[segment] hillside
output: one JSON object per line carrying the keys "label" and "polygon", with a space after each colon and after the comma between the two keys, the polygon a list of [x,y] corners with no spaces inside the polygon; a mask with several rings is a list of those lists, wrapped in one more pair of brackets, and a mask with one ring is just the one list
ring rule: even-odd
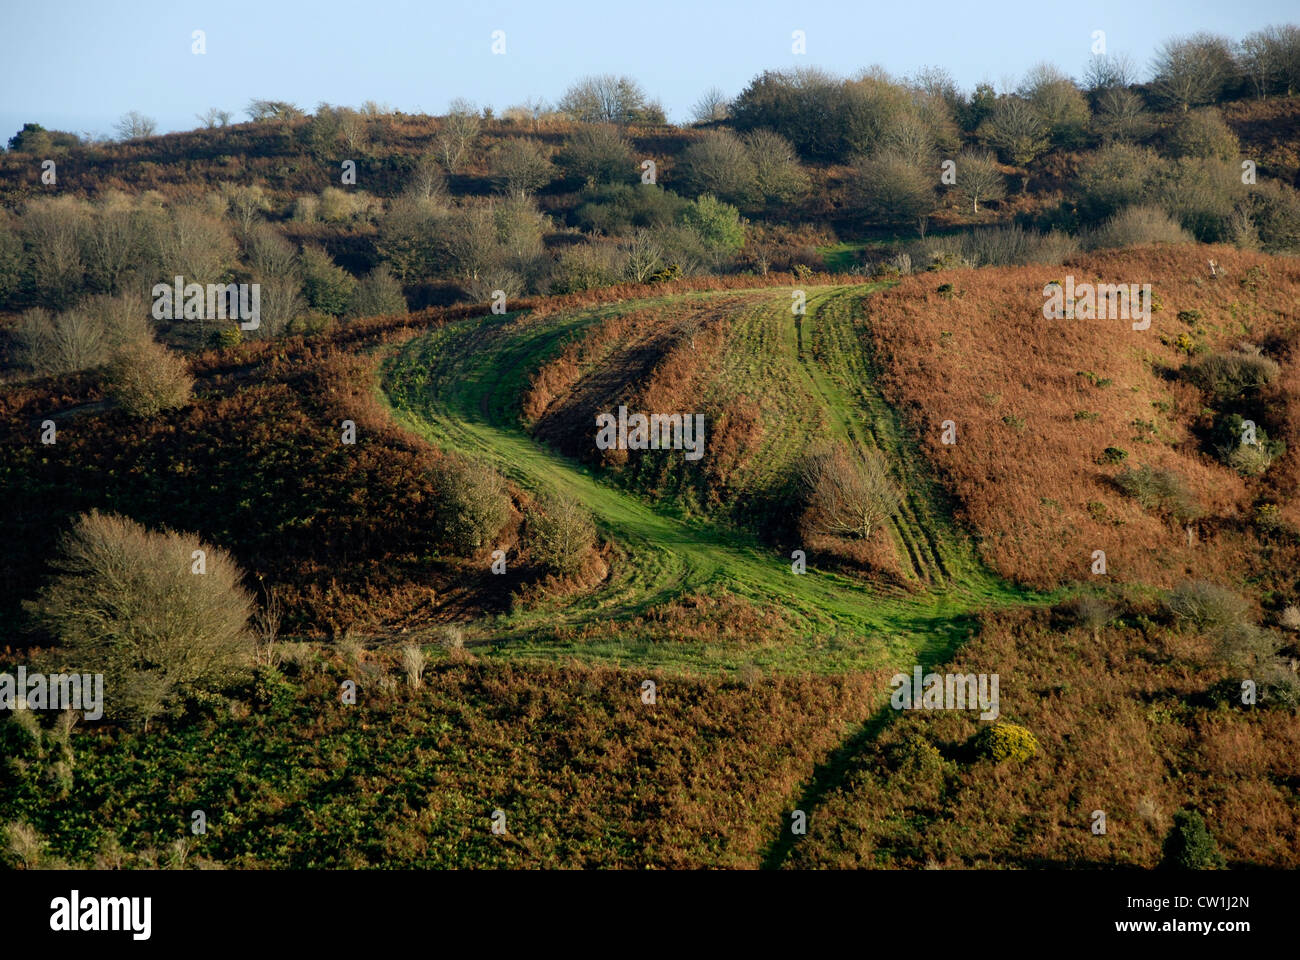
{"label": "hillside", "polygon": [[[1161,46],[1146,81],[1123,55],[1095,55],[1081,82],[1044,63],[1013,82],[962,89],[943,71],[767,69],[731,96],[711,89],[681,126],[629,76],[578,79],[559,102],[497,108],[454,99],[445,115],[252,99],[244,123],[213,106],[198,129],[164,134],[133,110],[115,142],[26,123],[0,152],[0,860],[2,868],[546,869],[1300,868],[1300,28],[1275,27],[1237,41],[1200,33]],[[102,716],[53,702],[73,681],[18,691],[17,672],[102,682]]]}

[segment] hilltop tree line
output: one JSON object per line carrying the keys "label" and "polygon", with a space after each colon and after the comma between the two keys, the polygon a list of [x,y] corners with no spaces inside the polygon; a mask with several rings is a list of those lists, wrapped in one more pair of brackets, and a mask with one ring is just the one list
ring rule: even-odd
{"label": "hilltop tree line", "polygon": [[[664,110],[630,77],[596,76],[576,82],[553,107],[533,100],[502,113],[459,100],[437,121],[420,120],[413,153],[406,118],[373,101],[357,109],[321,103],[312,114],[284,101],[255,99],[245,108],[259,148],[277,156],[304,155],[326,171],[346,156],[384,171],[381,185],[339,183],[309,193],[231,168],[231,178],[134,193],[113,186],[34,195],[0,212],[0,309],[21,313],[8,353],[11,364],[52,374],[104,363],[121,343],[120,316],[146,317],[151,285],[180,275],[195,283],[257,282],[263,291],[260,336],[316,330],[353,317],[403,311],[443,288],[475,301],[661,280],[690,275],[824,266],[813,248],[847,232],[902,237],[886,261],[856,264],[861,271],[1062,260],[1080,248],[1197,240],[1275,251],[1300,249],[1300,195],[1261,157],[1255,183],[1243,175],[1244,148],[1217,105],[1229,98],[1290,96],[1300,80],[1300,28],[1282,25],[1235,42],[1202,33],[1161,46],[1145,84],[1125,56],[1096,56],[1080,83],[1051,65],[1034,66],[1014,91],[998,93],[984,83],[967,95],[941,69],[898,80],[875,68],[845,79],[815,68],[764,72],[732,100],[712,89],[696,104],[696,125],[663,148]],[[133,111],[118,126],[126,146],[85,146],[79,137],[29,124],[9,141],[10,151],[37,158],[85,148],[87,160],[128,157],[155,133],[154,123]],[[156,330],[172,346],[227,345],[240,331],[199,324]],[[232,136],[231,115],[214,107],[199,117],[208,137]],[[1063,175],[1067,188],[1048,201],[1035,178]],[[927,237],[932,223],[976,230]]]}

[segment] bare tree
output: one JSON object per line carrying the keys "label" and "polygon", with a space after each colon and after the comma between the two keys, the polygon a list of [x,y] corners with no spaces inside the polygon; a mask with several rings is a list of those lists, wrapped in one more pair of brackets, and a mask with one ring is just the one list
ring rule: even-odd
{"label": "bare tree", "polygon": [[304,115],[302,110],[294,104],[287,102],[262,99],[252,99],[246,108],[246,112],[254,122],[276,120],[288,122],[299,119]]}
{"label": "bare tree", "polygon": [[247,186],[228,182],[221,182],[220,189],[222,199],[226,202],[229,213],[238,225],[241,237],[247,235],[262,214],[270,210],[270,202],[261,186],[257,184]]}
{"label": "bare tree", "polygon": [[804,490],[808,511],[805,520],[818,532],[829,535],[868,538],[876,526],[895,516],[903,497],[891,478],[883,455],[876,448],[867,448],[859,456],[842,443],[827,451],[809,454],[800,465],[799,476]]}
{"label": "bare tree", "polygon": [[[105,674],[106,688],[120,692],[105,703],[108,716],[132,715],[146,719],[168,698],[220,688],[244,674],[252,659],[252,639],[247,629],[253,598],[240,586],[241,572],[226,551],[200,541],[194,534],[149,530],[127,518],[93,511],[80,517],[62,544],[56,564],[57,575],[29,608],[43,628],[65,646],[82,668]],[[205,575],[193,575],[194,550],[204,551]]]}
{"label": "bare tree", "polygon": [[156,130],[156,124],[154,120],[132,110],[122,116],[115,125],[115,129],[122,140],[133,140],[153,136]]}
{"label": "bare tree", "polygon": [[1173,39],[1160,46],[1153,63],[1153,88],[1158,98],[1169,107],[1177,107],[1185,111],[1192,106],[1213,103],[1219,98],[1224,86],[1232,77],[1236,70],[1231,43],[1224,38],[1205,33],[1199,33],[1190,37]]}
{"label": "bare tree", "polygon": [[799,162],[797,153],[790,141],[771,130],[757,129],[743,136],[746,150],[755,172],[755,181],[758,192],[768,202],[782,204],[795,202],[806,194],[809,186],[809,179]]}
{"label": "bare tree", "polygon": [[[1047,124],[1032,104],[1018,96],[1007,96],[999,99],[991,115],[981,126],[980,131],[985,141],[999,150],[1011,163],[1026,167],[1035,160],[1048,148],[1050,141],[1050,132]],[[1022,190],[1027,189],[1028,171],[1022,179]]]}
{"label": "bare tree", "polygon": [[230,122],[232,116],[229,112],[212,107],[200,114],[196,114],[196,117],[203,126],[208,129],[227,126]]}
{"label": "bare tree", "polygon": [[451,102],[448,115],[443,119],[436,139],[436,143],[439,156],[448,173],[453,174],[458,171],[466,159],[470,149],[481,128],[481,120],[473,104],[462,99],[456,99]]}
{"label": "bare tree", "polygon": [[546,150],[538,141],[530,139],[511,138],[496,146],[489,158],[489,168],[497,188],[509,196],[526,197],[550,182],[554,177],[555,169]]}
{"label": "bare tree", "polygon": [[1289,96],[1300,84],[1300,27],[1293,25],[1268,27],[1244,37],[1239,46],[1238,63],[1250,80],[1261,100],[1274,90]]}
{"label": "bare tree", "polygon": [[692,116],[695,122],[702,123],[725,120],[728,115],[729,100],[724,92],[718,87],[710,87],[692,107]]}
{"label": "bare tree", "polygon": [[631,239],[623,245],[627,257],[626,270],[630,279],[637,283],[644,283],[663,266],[664,251],[651,232],[643,228],[637,228]]}
{"label": "bare tree", "polygon": [[967,151],[958,157],[955,167],[955,192],[972,206],[972,212],[978,214],[980,201],[1001,200],[1005,195],[1005,178],[998,166],[994,154],[985,152]]}
{"label": "bare tree", "polygon": [[1129,90],[1118,87],[1112,87],[1098,93],[1094,123],[1096,130],[1107,140],[1135,141],[1141,139],[1151,132],[1152,122],[1141,98]]}
{"label": "bare tree", "polygon": [[585,77],[570,87],[558,104],[558,109],[575,120],[587,123],[609,123],[624,124],[641,119],[650,112],[652,107],[640,85],[630,77],[606,74]]}
{"label": "bare tree", "polygon": [[688,146],[680,157],[679,168],[693,195],[709,193],[742,206],[752,202],[757,196],[756,170],[743,141],[729,130],[707,130],[702,137]]}
{"label": "bare tree", "polygon": [[1084,73],[1084,88],[1093,93],[1114,88],[1125,88],[1137,82],[1138,72],[1131,57],[1127,53],[1094,55],[1089,62]]}

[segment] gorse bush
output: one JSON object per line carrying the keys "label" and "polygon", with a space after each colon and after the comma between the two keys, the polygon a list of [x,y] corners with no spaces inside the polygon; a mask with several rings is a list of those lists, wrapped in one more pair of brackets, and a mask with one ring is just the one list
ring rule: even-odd
{"label": "gorse bush", "polygon": [[998,722],[982,727],[970,740],[970,748],[977,758],[991,760],[998,763],[1009,761],[1023,762],[1033,758],[1039,750],[1039,744],[1032,732],[1020,725],[1002,722]]}
{"label": "gorse bush", "polygon": [[1246,420],[1239,413],[1217,415],[1212,429],[1213,449],[1216,456],[1224,463],[1246,476],[1258,476],[1265,473],[1274,460],[1285,452],[1286,442],[1271,440],[1262,425],[1253,425],[1253,429],[1248,430]]}
{"label": "gorse bush", "polygon": [[94,511],[79,517],[61,545],[54,578],[27,607],[38,625],[66,649],[73,670],[105,674],[105,715],[148,720],[171,704],[203,691],[216,690],[244,675],[253,654],[253,640],[247,626],[254,605],[251,596],[240,586],[241,572],[225,551],[201,542],[197,537],[168,530],[150,531],[126,517]]}
{"label": "gorse bush", "polygon": [[1210,833],[1202,815],[1196,810],[1183,810],[1174,814],[1174,823],[1164,842],[1164,867],[1182,870],[1198,870],[1221,869],[1226,865],[1226,861],[1218,846],[1217,842]]}

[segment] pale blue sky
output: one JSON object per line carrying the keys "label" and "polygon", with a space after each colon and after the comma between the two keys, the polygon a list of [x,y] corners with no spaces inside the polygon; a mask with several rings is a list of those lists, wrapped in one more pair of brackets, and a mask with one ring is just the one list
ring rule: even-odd
{"label": "pale blue sky", "polygon": [[[1090,3],[1017,0],[1002,3],[854,0],[743,0],[562,0],[555,2],[328,0],[300,4],[270,0],[58,0],[0,0],[0,131],[6,139],[26,120],[64,129],[109,133],[116,118],[131,108],[156,118],[162,131],[194,127],[194,114],[214,105],[245,119],[243,108],[254,97],[292,101],[309,110],[321,101],[354,106],[370,98],[409,112],[444,112],[450,99],[460,96],[500,109],[533,96],[555,101],[571,81],[587,73],[629,73],[664,104],[672,121],[688,120],[691,106],[704,90],[715,85],[734,96],[762,69],[814,64],[844,74],[875,63],[903,75],[932,63],[946,67],[962,86],[1016,79],[1034,63],[1047,60],[1078,76],[1088,58],[1092,31],[1105,30],[1110,52],[1129,52],[1144,69],[1157,43],[1171,36],[1207,29],[1238,38],[1265,25],[1300,21],[1293,0],[1228,3],[1218,0],[1152,0]],[[791,33],[798,29],[807,35],[807,55],[791,54]],[[207,54],[191,54],[191,32],[206,30]],[[506,31],[505,56],[491,53],[492,31]]]}

